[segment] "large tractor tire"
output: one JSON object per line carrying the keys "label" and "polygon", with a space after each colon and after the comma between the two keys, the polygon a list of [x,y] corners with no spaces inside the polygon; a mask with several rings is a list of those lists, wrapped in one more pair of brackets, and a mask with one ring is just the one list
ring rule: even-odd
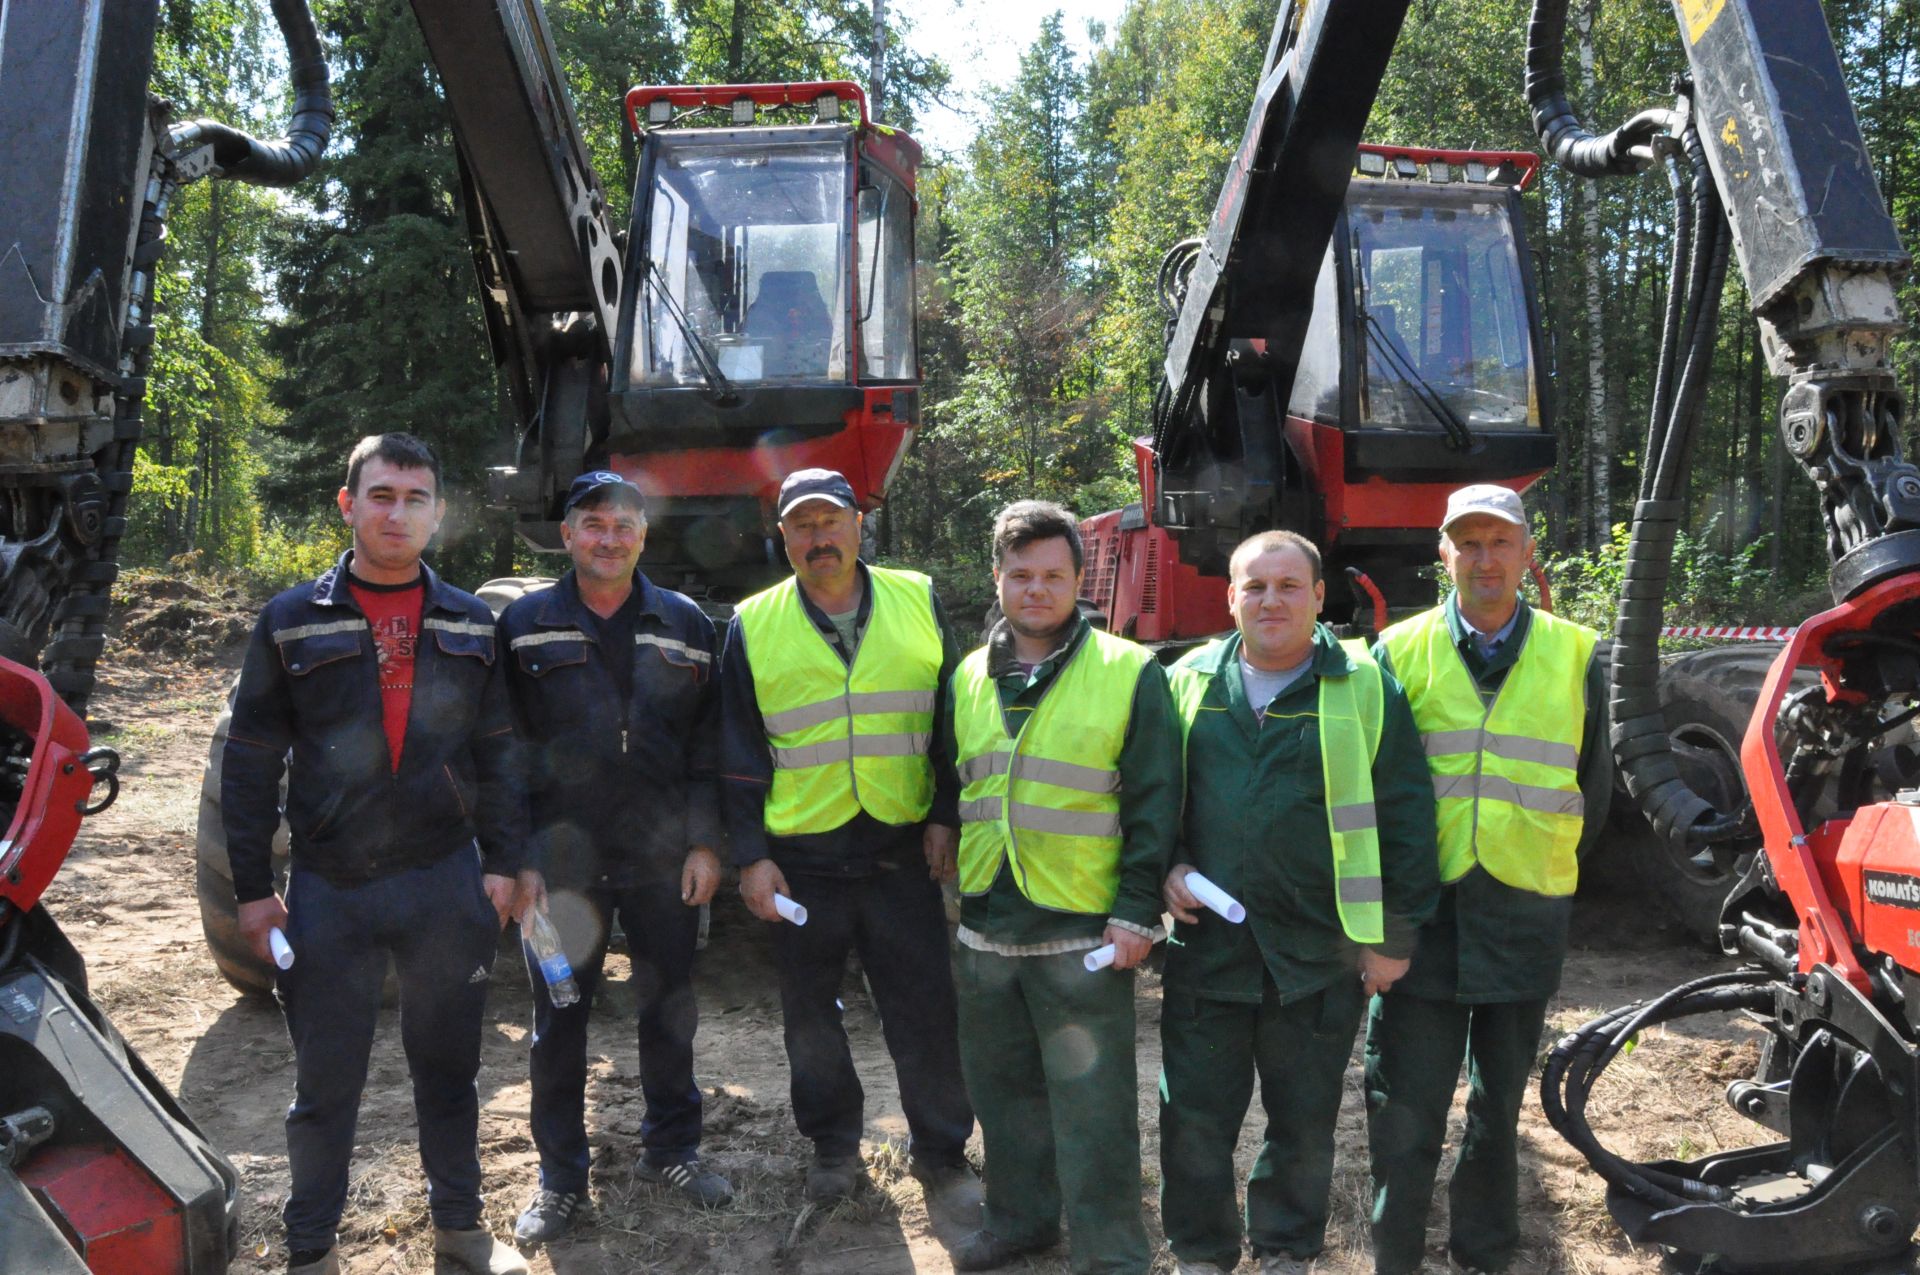
{"label": "large tractor tire", "polygon": [[[1687,653],[1664,664],[1660,679],[1661,701],[1679,770],[1691,788],[1718,811],[1729,812],[1745,807],[1746,794],[1740,768],[1740,748],[1763,682],[1783,644],[1754,642]],[[1689,932],[1705,943],[1716,943],[1721,905],[1761,844],[1757,835],[1704,854],[1690,854],[1657,837],[1620,786],[1616,788],[1612,829],[1633,861],[1637,875]],[[1796,687],[1813,675],[1797,675]]]}
{"label": "large tractor tire", "polygon": [[[273,991],[272,968],[249,950],[237,929],[237,911],[220,805],[221,762],[230,727],[232,687],[227,704],[218,718],[203,779],[196,838],[196,889],[205,937],[216,966],[225,980],[241,992],[265,994]],[[288,867],[288,830],[283,818],[274,836],[272,858],[276,891],[284,889]]]}
{"label": "large tractor tire", "polygon": [[[271,968],[248,949],[238,933],[236,907],[220,805],[221,761],[230,726],[232,687],[227,702],[216,724],[203,780],[196,834],[196,889],[207,946],[221,975],[235,988],[246,993],[270,993],[273,987]],[[553,583],[549,578],[502,578],[489,581],[476,591],[497,615],[512,601]],[[273,840],[272,859],[276,891],[284,889],[288,868],[288,828],[283,818]],[[388,995],[393,993],[390,971]]]}

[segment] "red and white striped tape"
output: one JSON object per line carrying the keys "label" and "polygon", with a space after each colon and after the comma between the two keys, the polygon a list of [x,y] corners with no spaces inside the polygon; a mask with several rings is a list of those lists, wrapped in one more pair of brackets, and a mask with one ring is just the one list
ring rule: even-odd
{"label": "red and white striped tape", "polygon": [[1737,626],[1668,626],[1662,628],[1660,636],[1672,638],[1703,638],[1744,641],[1783,641],[1792,638],[1796,631],[1795,627]]}

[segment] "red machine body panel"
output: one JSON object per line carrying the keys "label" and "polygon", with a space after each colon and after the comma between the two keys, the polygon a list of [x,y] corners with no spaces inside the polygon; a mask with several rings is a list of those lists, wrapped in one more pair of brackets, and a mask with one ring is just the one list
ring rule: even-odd
{"label": "red machine body panel", "polygon": [[34,740],[26,782],[0,850],[0,898],[24,913],[33,906],[59,869],[75,836],[95,778],[81,761],[90,744],[85,725],[38,672],[0,658],[0,721]]}
{"label": "red machine body panel", "polygon": [[1861,939],[1872,952],[1893,957],[1904,969],[1920,969],[1920,806],[1891,801],[1858,809],[1846,827],[1834,858],[1835,895],[1842,900],[1848,916],[1858,918]]}
{"label": "red machine body panel", "polygon": [[[1346,464],[1346,432],[1340,426],[1289,416],[1285,425],[1286,438],[1294,454],[1307,470],[1311,486],[1321,497],[1325,512],[1325,538],[1322,549],[1336,544],[1344,532],[1361,529],[1437,530],[1444,512],[1448,495],[1462,484],[1456,481],[1426,483],[1391,480],[1375,473],[1356,480],[1348,479]],[[1545,471],[1510,477],[1493,477],[1486,480],[1524,493]]]}
{"label": "red machine body panel", "polygon": [[182,1206],[122,1149],[108,1144],[72,1144],[49,1147],[37,1153],[17,1173],[48,1213],[59,1220],[94,1275],[174,1275],[188,1266]]}

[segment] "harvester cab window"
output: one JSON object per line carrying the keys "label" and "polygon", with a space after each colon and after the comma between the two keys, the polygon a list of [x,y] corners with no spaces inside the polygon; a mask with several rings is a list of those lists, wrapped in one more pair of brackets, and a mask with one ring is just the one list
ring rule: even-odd
{"label": "harvester cab window", "polygon": [[914,323],[913,224],[912,196],[901,184],[870,166],[864,166],[857,200],[858,232],[856,250],[859,264],[855,300],[860,350],[860,375],[862,382],[914,380],[917,370]]}
{"label": "harvester cab window", "polygon": [[1539,425],[1531,331],[1517,246],[1505,201],[1391,187],[1348,206],[1359,329],[1362,419],[1368,426],[1416,430],[1444,430],[1436,399],[1470,428],[1525,428]]}
{"label": "harvester cab window", "polygon": [[633,342],[632,380],[651,385],[702,384],[713,367],[730,382],[846,380],[849,372],[846,288],[846,148],[830,143],[719,143],[691,138],[663,144],[654,172],[646,236],[648,257],[641,292],[641,337]]}

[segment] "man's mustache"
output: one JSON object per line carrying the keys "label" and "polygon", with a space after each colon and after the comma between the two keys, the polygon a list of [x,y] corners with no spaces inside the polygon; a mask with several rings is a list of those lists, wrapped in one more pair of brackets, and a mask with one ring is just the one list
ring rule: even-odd
{"label": "man's mustache", "polygon": [[835,546],[820,546],[808,552],[805,558],[806,562],[811,562],[818,558],[829,556],[838,559],[842,557],[842,552]]}

